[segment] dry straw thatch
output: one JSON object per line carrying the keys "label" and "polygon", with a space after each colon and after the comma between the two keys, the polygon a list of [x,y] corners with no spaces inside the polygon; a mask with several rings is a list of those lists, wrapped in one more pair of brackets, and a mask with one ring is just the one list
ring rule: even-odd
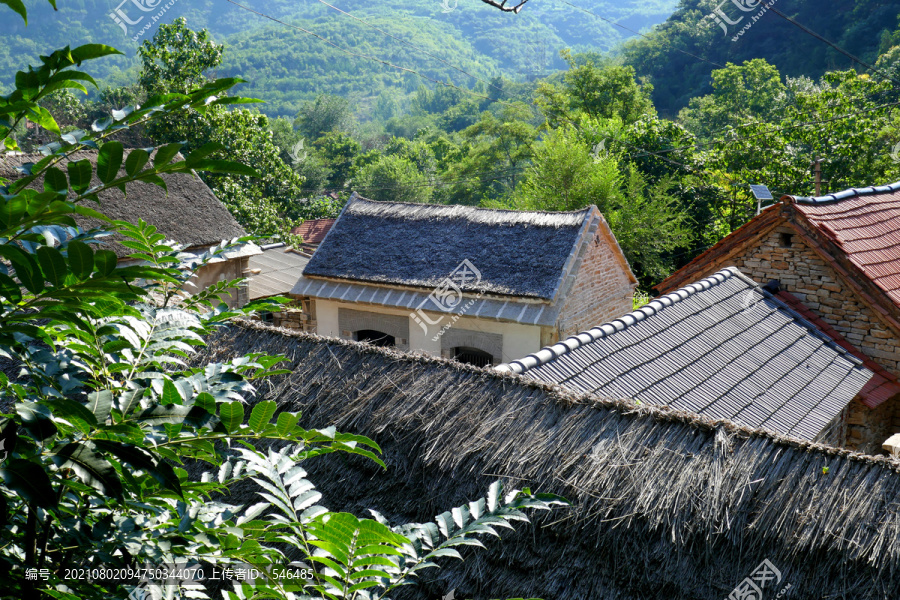
{"label": "dry straw thatch", "polygon": [[[291,373],[263,384],[259,397],[276,400],[283,408],[303,411],[305,426],[337,425],[338,429],[369,435],[384,447],[388,471],[342,456],[310,462],[311,479],[321,487],[326,507],[362,514],[374,507],[396,522],[422,520],[479,495],[496,479],[568,497],[574,504],[491,546],[491,559],[482,550],[427,576],[421,587],[406,592],[408,598],[439,598],[454,588],[459,598],[541,597],[547,600],[723,599],[766,558],[779,568],[792,598],[896,598],[900,592],[900,467],[888,458],[865,456],[655,407],[636,406],[633,402],[576,395],[519,377],[430,358],[246,324],[218,333],[203,359],[220,359],[253,351],[286,354]],[[251,501],[250,491],[243,490],[236,499]],[[765,598],[774,598],[778,590],[767,590]]]}

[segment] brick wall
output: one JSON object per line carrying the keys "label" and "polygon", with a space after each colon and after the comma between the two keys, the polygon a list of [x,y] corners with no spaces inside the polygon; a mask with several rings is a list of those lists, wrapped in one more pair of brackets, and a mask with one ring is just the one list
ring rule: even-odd
{"label": "brick wall", "polygon": [[613,248],[602,224],[587,249],[580,268],[560,316],[559,325],[559,339],[563,339],[628,313],[632,311],[632,297],[636,284],[632,283],[628,274],[617,257],[619,250]]}
{"label": "brick wall", "polygon": [[[900,342],[892,331],[843,282],[840,276],[806,244],[793,228],[786,225],[775,228],[761,239],[729,259],[717,261],[694,279],[702,279],[727,266],[734,266],[762,285],[773,279],[780,280],[782,288],[795,295],[865,354],[894,374],[900,375]],[[882,442],[893,433],[900,432],[900,399],[894,397],[874,410],[855,400],[847,409],[847,447],[870,453],[880,453]]]}

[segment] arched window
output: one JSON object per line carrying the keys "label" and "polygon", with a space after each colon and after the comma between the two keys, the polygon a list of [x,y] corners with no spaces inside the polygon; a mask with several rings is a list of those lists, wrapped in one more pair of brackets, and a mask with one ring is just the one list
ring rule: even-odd
{"label": "arched window", "polygon": [[454,359],[462,363],[483,367],[493,364],[493,356],[489,353],[475,348],[465,347],[457,347],[453,349],[454,353]]}
{"label": "arched window", "polygon": [[382,347],[392,347],[396,346],[396,341],[395,337],[379,331],[373,330],[362,330],[355,332],[354,337],[356,341],[368,343],[375,346]]}

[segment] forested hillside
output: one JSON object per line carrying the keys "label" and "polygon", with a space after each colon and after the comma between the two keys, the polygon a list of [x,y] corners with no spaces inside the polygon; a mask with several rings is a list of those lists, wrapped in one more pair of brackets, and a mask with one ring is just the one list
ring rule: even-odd
{"label": "forested hillside", "polygon": [[[135,52],[141,41],[151,39],[159,25],[184,16],[192,29],[209,28],[214,40],[225,44],[228,51],[218,75],[239,74],[250,82],[240,93],[266,99],[264,111],[271,115],[293,115],[301,102],[321,93],[333,93],[366,103],[387,87],[408,93],[427,80],[362,57],[352,57],[306,33],[258,16],[223,0],[126,0],[76,0],[60,4],[56,15],[46,2],[27,1],[33,22],[27,27],[13,20],[0,24],[0,85],[7,84],[25,59],[33,63],[49,48],[100,41],[113,45],[127,54],[123,57],[108,57],[95,66],[100,77],[114,84],[127,83],[136,74]],[[535,2],[519,15],[501,13],[475,0],[430,0],[426,2],[337,0],[328,3],[366,21],[392,35],[415,43],[437,59],[407,47],[360,21],[317,1],[264,0],[245,3],[248,7],[321,36],[336,45],[359,54],[369,54],[432,78],[473,86],[477,81],[442,63],[438,58],[478,77],[502,75],[515,80],[533,79],[564,66],[558,52],[567,46],[577,50],[610,50],[630,33],[556,0]],[[663,21],[675,8],[677,0],[584,1],[572,2],[635,30]],[[118,25],[111,16],[117,8],[136,25]],[[164,8],[165,14],[142,35],[142,27]],[[154,7],[146,13],[137,6]]]}
{"label": "forested hillside", "polygon": [[[762,58],[776,66],[784,76],[818,78],[828,70],[852,68],[865,69],[840,52],[772,11],[765,11],[745,34],[733,39],[767,4],[758,0],[739,0],[723,3],[719,0],[681,0],[677,11],[646,38],[629,41],[625,52],[627,62],[636,68],[639,75],[648,77],[654,86],[653,98],[657,108],[665,114],[675,114],[692,97],[711,92],[710,72],[717,66],[696,57],[724,66],[728,62],[736,64],[755,58]],[[890,45],[889,34],[897,28],[900,0],[777,0],[772,7],[853,55],[870,64]],[[724,29],[707,16],[720,6],[728,19],[738,23]],[[754,9],[743,11],[735,7],[739,3]]]}

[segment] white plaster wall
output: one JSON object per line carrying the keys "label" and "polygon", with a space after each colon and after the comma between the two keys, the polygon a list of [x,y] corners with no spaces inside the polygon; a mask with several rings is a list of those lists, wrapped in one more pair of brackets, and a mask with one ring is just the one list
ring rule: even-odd
{"label": "white plaster wall", "polygon": [[[459,317],[451,326],[457,328],[503,335],[503,361],[507,362],[524,357],[541,349],[541,328],[537,326],[467,317]],[[339,307],[382,314],[409,316],[411,311],[370,305],[315,299],[315,311],[317,323],[317,333],[325,336],[342,337],[339,329],[338,314]],[[441,353],[441,338],[433,339],[440,333],[441,327],[451,324],[451,317],[444,317],[438,325],[428,326],[427,332],[414,320],[410,318],[409,335],[409,345],[412,352],[421,351],[438,357]],[[439,314],[430,312],[426,314],[434,321],[438,320]]]}

